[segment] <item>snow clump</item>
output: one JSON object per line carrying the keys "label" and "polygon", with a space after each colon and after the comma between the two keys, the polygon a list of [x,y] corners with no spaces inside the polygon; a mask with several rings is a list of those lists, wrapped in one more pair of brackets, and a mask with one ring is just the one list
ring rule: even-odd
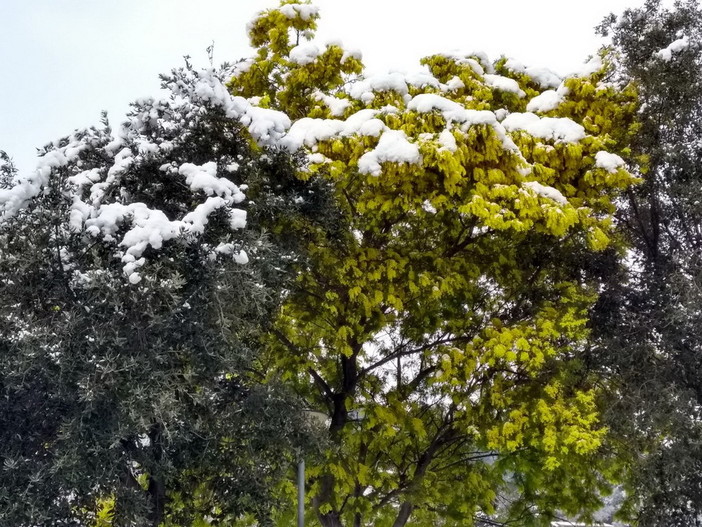
{"label": "snow clump", "polygon": [[601,168],[611,173],[617,172],[620,168],[624,167],[625,163],[623,159],[619,156],[605,151],[598,151],[595,156],[595,165],[597,168]]}
{"label": "snow clump", "polygon": [[372,150],[366,153],[359,159],[358,164],[359,172],[373,175],[374,176],[380,176],[382,172],[381,163],[385,162],[417,164],[421,163],[422,158],[417,145],[409,142],[405,133],[399,130],[386,130],[381,137],[376,147]]}
{"label": "snow clump", "polygon": [[552,200],[562,205],[568,204],[568,201],[562,193],[553,187],[544,185],[535,181],[523,182],[521,186],[525,187],[538,195]]}
{"label": "snow clump", "polygon": [[689,37],[683,36],[674,41],[665,48],[660,50],[655,53],[655,57],[667,62],[671,61],[674,54],[684,50],[688,48],[690,43],[689,41]]}

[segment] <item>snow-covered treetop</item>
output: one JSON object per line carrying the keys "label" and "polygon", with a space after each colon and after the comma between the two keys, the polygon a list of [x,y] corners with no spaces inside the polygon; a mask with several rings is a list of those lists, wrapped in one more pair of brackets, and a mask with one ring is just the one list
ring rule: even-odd
{"label": "snow-covered treetop", "polygon": [[[487,162],[471,143],[476,134],[486,134],[485,145],[491,159],[512,159],[501,167],[502,177],[491,176],[488,187],[497,217],[504,215],[505,188],[513,189],[522,200],[536,199],[543,207],[561,211],[564,230],[578,222],[574,210],[611,209],[611,204],[602,199],[602,189],[618,179],[617,187],[627,186],[631,180],[617,154],[607,152],[615,144],[607,132],[623,124],[634,104],[632,94],[618,95],[621,89],[606,82],[607,56],[594,56],[579,70],[562,79],[549,69],[528,67],[512,59],[501,58],[492,62],[484,52],[441,53],[422,59],[422,68],[410,73],[396,72],[364,76],[360,53],[347,51],[339,41],[322,46],[313,40],[319,13],[309,4],[283,2],[280,8],[262,11],[249,26],[250,39],[258,55],[239,64],[228,86],[232,92],[264,106],[286,112],[293,122],[280,144],[291,150],[306,150],[311,173],[333,173],[343,166],[379,178],[439,169],[451,181],[457,181]],[[595,115],[595,100],[612,105],[608,115]],[[576,174],[564,175],[564,167],[574,166],[582,161]],[[530,225],[532,220],[507,224]],[[628,109],[622,113],[617,108],[623,105]]]}
{"label": "snow-covered treetop", "polygon": [[[246,222],[244,181],[238,173],[245,160],[222,150],[204,157],[190,148],[193,130],[207,128],[213,114],[226,121],[229,129],[212,131],[233,137],[243,126],[250,140],[263,147],[283,147],[291,151],[307,150],[310,171],[325,171],[341,158],[361,174],[379,176],[407,165],[427,169],[439,163],[452,182],[467,172],[476,154],[475,146],[469,146],[476,134],[485,133],[490,158],[510,157],[499,185],[510,185],[524,198],[538,199],[545,208],[592,206],[598,199],[599,189],[622,164],[596,162],[595,155],[607,149],[606,123],[593,118],[579,101],[594,94],[604,100],[613,95],[612,88],[601,82],[604,67],[597,56],[579,73],[561,80],[550,70],[527,67],[504,57],[492,63],[484,53],[434,55],[423,60],[423,68],[416,72],[362,76],[361,54],[334,41],[321,46],[312,41],[319,10],[309,3],[284,1],[279,8],[260,13],[248,26],[252,45],[258,49],[257,56],[220,71],[184,68],[163,79],[170,97],[136,101],[126,123],[114,134],[110,128],[83,130],[47,146],[34,173],[20,177],[11,188],[0,188],[0,218],[11,218],[46,192],[51,177],[65,180],[64,196],[70,203],[66,224],[76,233],[114,244],[129,282],[138,283],[147,250],[157,250],[168,241],[200,239],[214,214],[226,216],[231,232],[211,249],[214,258],[225,254],[244,264],[248,256],[234,241]],[[154,184],[187,189],[186,205],[168,210],[132,189]],[[586,172],[557,180],[564,158],[574,159],[584,157]],[[583,187],[583,177],[594,184]],[[583,201],[585,194],[593,198],[594,202]],[[574,213],[564,226],[576,221]],[[539,185],[523,185],[533,180]]]}
{"label": "snow-covered treetop", "polygon": [[[163,78],[163,87],[171,92],[165,99],[145,98],[134,103],[127,120],[115,134],[106,122],[103,127],[78,131],[45,147],[34,172],[19,178],[10,188],[0,188],[0,214],[5,222],[24,210],[30,214],[34,204],[53,185],[58,185],[67,204],[65,225],[74,233],[115,246],[115,255],[122,260],[124,274],[133,285],[142,280],[138,270],[146,264],[146,250],[157,250],[170,241],[190,242],[198,240],[211,244],[211,258],[228,257],[241,264],[247,263],[248,257],[237,233],[246,226],[244,173],[250,168],[249,140],[263,146],[278,144],[291,124],[289,118],[281,112],[252,105],[245,98],[231,96],[221,80],[231,75],[231,69],[195,71],[188,65]],[[229,233],[219,233],[217,241],[204,236],[214,216],[225,219]]]}
{"label": "snow-covered treetop", "polygon": [[[582,71],[563,79],[548,71],[529,68],[503,58],[492,62],[484,53],[439,53],[424,59],[418,72],[365,75],[359,57],[335,42],[322,47],[313,40],[313,21],[288,17],[286,3],[260,14],[249,28],[256,56],[239,66],[228,86],[234,94],[287,113],[293,122],[280,144],[306,155],[308,163],[300,177],[329,181],[344,231],[335,237],[316,229],[309,245],[313,256],[301,270],[278,320],[285,351],[280,362],[298,368],[302,378],[315,371],[314,398],[321,396],[344,424],[346,408],[362,407],[373,420],[362,430],[369,443],[356,441],[355,429],[338,432],[345,447],[335,452],[333,468],[322,468],[336,478],[331,495],[320,493],[318,501],[337,518],[336,503],[352,503],[357,474],[338,467],[356,465],[359,444],[369,445],[390,473],[412,473],[418,466],[409,459],[406,470],[395,463],[395,440],[376,432],[376,426],[409,430],[407,444],[423,444],[413,428],[417,400],[436,401],[437,411],[457,402],[457,429],[471,431],[466,443],[488,451],[541,451],[538,473],[570,473],[574,458],[597,449],[602,435],[595,422],[577,418],[577,447],[571,438],[548,429],[553,420],[516,397],[504,405],[504,421],[476,422],[493,403],[481,387],[501,383],[500,395],[519,392],[503,386],[516,382],[513,371],[525,371],[542,390],[541,372],[569,343],[583,339],[584,315],[590,294],[579,256],[608,246],[614,195],[634,182],[617,158],[637,108],[633,93],[607,83],[607,60],[596,56]],[[398,511],[386,501],[405,491],[394,483],[365,481],[368,510],[394,509],[363,517],[363,523],[383,523]],[[411,504],[430,509],[436,496],[434,487],[426,492],[411,490]],[[560,405],[560,389],[554,386],[540,403],[545,408]],[[535,298],[525,310],[513,308],[516,298]],[[402,417],[379,417],[392,405]],[[475,491],[454,490],[461,503]],[[525,432],[511,416],[516,415],[533,430]],[[388,374],[397,362],[397,384]],[[561,325],[557,312],[570,313]]]}

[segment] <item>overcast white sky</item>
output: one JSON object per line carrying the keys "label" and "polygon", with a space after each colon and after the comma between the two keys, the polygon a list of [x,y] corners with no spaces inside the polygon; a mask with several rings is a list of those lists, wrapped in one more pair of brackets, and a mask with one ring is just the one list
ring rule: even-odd
{"label": "overcast white sky", "polygon": [[[101,110],[107,110],[114,125],[121,121],[132,99],[157,93],[159,86],[158,74],[181,64],[183,55],[191,55],[195,64],[207,65],[206,48],[215,41],[215,62],[234,61],[250,54],[245,31],[246,22],[258,11],[277,5],[277,0],[79,0],[0,0],[0,148],[9,152],[23,172],[34,168],[35,148],[79,128],[98,123]],[[504,54],[529,65],[548,67],[561,74],[574,69],[601,45],[592,28],[607,14],[639,5],[642,0],[315,0],[321,10],[319,40],[341,39],[346,46],[362,50],[365,62],[372,70],[415,69],[420,56],[453,49],[486,51],[492,59]]]}

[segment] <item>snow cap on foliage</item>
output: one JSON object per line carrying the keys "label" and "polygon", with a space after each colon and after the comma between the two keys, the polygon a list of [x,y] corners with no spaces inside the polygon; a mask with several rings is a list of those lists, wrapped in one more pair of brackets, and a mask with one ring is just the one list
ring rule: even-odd
{"label": "snow cap on foliage", "polygon": [[[243,97],[231,95],[222,81],[222,73],[218,74],[213,68],[198,72],[194,87],[184,86],[178,83],[171,83],[167,86],[175,95],[179,95],[201,104],[206,104],[223,109],[228,117],[239,121],[246,126],[255,140],[262,145],[275,145],[291,125],[290,118],[282,112],[265,108],[257,107]],[[227,76],[234,72],[228,71]]]}
{"label": "snow cap on foliage", "polygon": [[469,51],[454,50],[447,52],[436,54],[454,61],[459,64],[468,64],[477,74],[482,75],[486,73],[491,74],[495,73],[494,67],[487,54],[483,51]]}
{"label": "snow cap on foliage", "polygon": [[311,4],[289,3],[290,4],[285,4],[279,7],[278,10],[290,19],[299,18],[303,20],[309,20],[313,17],[319,15],[319,7]]}
{"label": "snow cap on foliage", "polygon": [[341,64],[345,64],[349,59],[355,59],[361,61],[363,56],[361,51],[357,49],[349,49],[345,48],[340,44],[338,45],[344,50],[342,56],[341,60]]}
{"label": "snow cap on foliage", "polygon": [[656,57],[664,61],[668,62],[672,60],[674,54],[688,48],[690,43],[688,36],[683,36],[674,41],[665,48],[658,51],[655,54]]}
{"label": "snow cap on foliage", "polygon": [[27,176],[21,176],[15,179],[14,186],[0,190],[0,221],[4,218],[12,217],[29,203],[32,199],[41,194],[53,170],[63,167],[70,163],[75,161],[82,148],[81,144],[76,141],[69,146],[62,148],[56,148],[47,152],[39,158],[35,171]]}
{"label": "snow cap on foliage", "polygon": [[535,181],[530,181],[522,183],[522,186],[528,189],[538,195],[552,200],[562,205],[568,204],[568,201],[562,193],[553,187],[545,185]]}
{"label": "snow cap on foliage", "polygon": [[448,151],[455,152],[458,147],[455,137],[448,127],[439,134],[438,140],[440,145]]}
{"label": "snow cap on foliage", "polygon": [[289,54],[289,59],[293,62],[300,65],[306,65],[315,61],[320,54],[320,49],[314,43],[308,42],[296,46],[292,48]]}
{"label": "snow cap on foliage", "polygon": [[431,87],[435,88],[439,88],[440,84],[438,80],[428,71],[424,70],[413,72],[405,74],[405,82],[410,86],[421,88]]}
{"label": "snow cap on foliage", "polygon": [[601,168],[611,173],[613,173],[625,166],[625,162],[620,156],[605,151],[601,151],[596,153],[595,158],[595,165],[597,168]]}
{"label": "snow cap on foliage", "polygon": [[302,118],[292,125],[286,137],[281,141],[281,145],[291,150],[297,150],[303,146],[314,147],[318,142],[329,140],[337,136],[341,137],[354,135],[378,137],[386,127],[384,123],[375,117],[379,111],[370,109],[364,109],[353,114],[345,120],[329,119]]}
{"label": "snow cap on foliage", "polygon": [[432,93],[417,94],[407,105],[407,109],[423,113],[428,113],[434,111],[439,111],[448,122],[465,123],[472,125],[477,124],[494,124],[497,122],[493,112],[486,110],[479,110],[467,109],[461,104],[440,95]]}
{"label": "snow cap on foliage", "polygon": [[239,203],[245,199],[244,195],[234,183],[225,178],[216,177],[217,167],[217,163],[212,161],[200,166],[190,163],[185,163],[179,167],[178,172],[186,178],[186,184],[194,191],[202,191],[209,196],[216,195],[222,196],[232,200],[234,203]]}
{"label": "snow cap on foliage", "polygon": [[536,112],[545,113],[556,109],[565,99],[569,91],[567,87],[562,83],[557,90],[547,90],[532,98],[528,103],[526,108],[527,112]]}
{"label": "snow cap on foliage", "polygon": [[[236,239],[236,232],[246,227],[246,211],[236,206],[245,200],[243,189],[228,178],[239,171],[239,161],[229,156],[216,155],[208,162],[183,162],[182,152],[179,163],[171,155],[181,145],[187,144],[194,127],[214,111],[231,120],[232,133],[243,125],[260,144],[279,143],[290,125],[290,119],[282,112],[256,107],[244,98],[231,96],[221,81],[231,72],[216,72],[210,69],[197,72],[189,68],[174,71],[172,76],[164,78],[164,87],[170,89],[170,97],[165,99],[144,98],[135,103],[126,123],[114,135],[109,128],[83,130],[50,146],[39,159],[36,170],[28,176],[19,178],[15,187],[0,190],[0,213],[5,219],[15,215],[43,193],[52,178],[60,177],[58,170],[67,171],[65,196],[70,204],[65,226],[75,233],[98,239],[115,248],[115,255],[122,261],[124,274],[133,285],[141,281],[140,269],[149,264],[144,256],[147,249],[159,250],[169,241],[178,239],[187,244],[204,234],[214,213],[223,213],[230,229],[229,239],[213,250],[213,255],[227,255],[240,264],[245,264],[249,258]],[[144,177],[139,170],[155,162],[163,176],[172,180],[174,186],[190,189],[191,197],[184,204],[187,208],[172,218],[157,206],[131,200],[125,177]],[[87,150],[99,151],[90,161],[79,161],[80,154]]]}
{"label": "snow cap on foliage", "polygon": [[465,88],[465,84],[464,83],[459,77],[455,76],[454,75],[446,84],[446,88],[450,91],[456,91],[460,89]]}
{"label": "snow cap on foliage", "polygon": [[525,113],[514,113],[510,114],[502,121],[502,125],[509,131],[524,131],[536,137],[548,140],[567,142],[573,143],[582,140],[586,135],[584,127],[568,118],[540,117],[533,113],[527,112]]}
{"label": "snow cap on foliage", "polygon": [[524,91],[520,88],[518,83],[514,79],[494,74],[485,74],[483,77],[487,85],[498,90],[515,94],[520,98],[526,95]]}
{"label": "snow cap on foliage", "polygon": [[462,129],[467,130],[469,127],[477,125],[488,125],[492,127],[500,138],[505,149],[513,151],[518,151],[517,147],[511,139],[506,135],[504,127],[499,123],[494,112],[487,110],[466,109],[463,105],[440,95],[432,93],[417,94],[407,105],[407,109],[423,113],[428,113],[434,111],[440,112],[448,123],[458,123],[462,125]]}
{"label": "snow cap on foliage", "polygon": [[602,69],[603,65],[602,58],[598,55],[594,55],[579,67],[574,70],[567,75],[567,77],[586,77],[593,74]]}
{"label": "snow cap on foliage", "polygon": [[561,84],[562,80],[560,76],[548,68],[528,67],[513,58],[510,58],[505,61],[504,65],[507,69],[516,73],[524,74],[531,78],[536,84],[543,88],[556,88]]}
{"label": "snow cap on foliage", "polygon": [[400,130],[391,130],[387,129],[381,136],[377,146],[372,150],[364,154],[358,161],[358,168],[361,173],[368,173],[378,177],[382,172],[381,163],[388,162],[417,164],[421,162],[421,156],[417,145],[409,142],[405,133]]}
{"label": "snow cap on foliage", "polygon": [[[319,16],[319,7],[311,4],[299,3],[295,2],[291,2],[280,6],[275,9],[290,20],[299,19],[306,21]],[[268,10],[261,10],[247,24],[247,31],[250,31],[259,19],[267,14]]]}
{"label": "snow cap on foliage", "polygon": [[314,95],[316,99],[324,103],[329,109],[332,116],[337,117],[341,117],[352,103],[349,99],[327,95],[318,90]]}
{"label": "snow cap on foliage", "polygon": [[372,99],[374,92],[393,91],[403,95],[408,93],[408,86],[404,74],[396,72],[375,75],[355,83],[350,86],[349,93],[352,98],[367,102]]}

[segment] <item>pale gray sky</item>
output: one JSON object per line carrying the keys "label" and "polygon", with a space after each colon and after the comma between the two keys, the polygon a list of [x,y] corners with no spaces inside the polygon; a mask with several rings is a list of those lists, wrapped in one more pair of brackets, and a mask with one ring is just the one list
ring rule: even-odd
{"label": "pale gray sky", "polygon": [[[158,93],[158,74],[181,64],[183,55],[191,55],[195,64],[207,65],[206,48],[215,41],[215,62],[234,61],[250,54],[244,26],[258,10],[276,6],[278,0],[114,0],[107,2],[94,0],[0,0],[0,148],[10,153],[23,173],[34,167],[35,148],[79,128],[98,123],[101,110],[107,110],[114,125],[122,120],[131,99]],[[363,52],[364,62],[374,71],[392,69],[414,70],[423,55],[456,49],[486,51],[493,59],[504,53],[528,65],[548,67],[562,74],[575,68],[601,45],[592,28],[607,14],[639,5],[641,0],[413,0],[316,0],[321,9],[319,40],[337,39]]]}

